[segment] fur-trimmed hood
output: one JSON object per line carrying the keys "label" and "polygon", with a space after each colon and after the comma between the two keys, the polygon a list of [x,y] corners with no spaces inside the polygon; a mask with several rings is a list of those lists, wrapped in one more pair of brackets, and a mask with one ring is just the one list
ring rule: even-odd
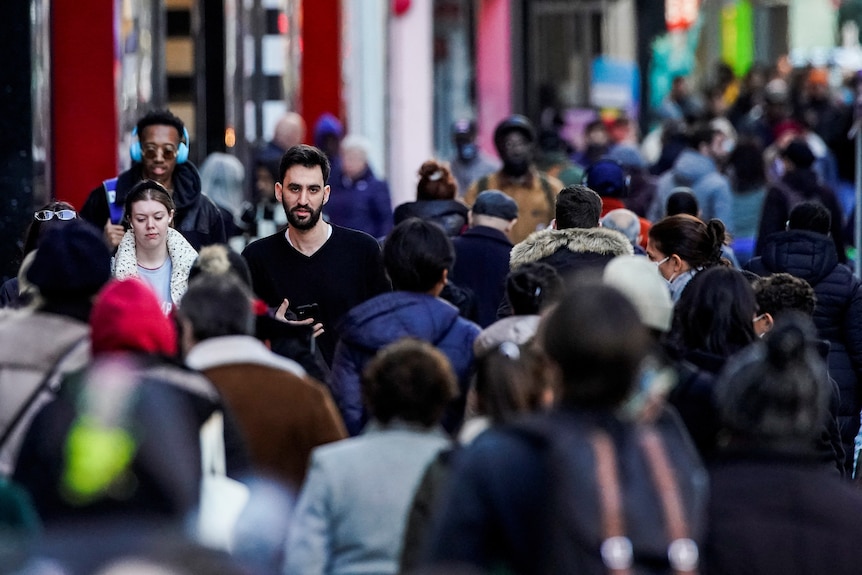
{"label": "fur-trimmed hood", "polygon": [[573,253],[589,253],[612,257],[620,255],[633,255],[633,246],[624,235],[617,231],[598,227],[600,228],[590,228],[546,229],[534,232],[524,240],[513,247],[510,256],[510,268],[513,269],[520,265],[545,259],[559,251],[565,249]]}

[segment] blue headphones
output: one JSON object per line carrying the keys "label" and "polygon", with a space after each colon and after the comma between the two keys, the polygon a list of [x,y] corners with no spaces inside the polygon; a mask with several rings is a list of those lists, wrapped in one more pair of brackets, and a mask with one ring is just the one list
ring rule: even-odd
{"label": "blue headphones", "polygon": [[[183,126],[181,140],[178,146],[176,158],[176,163],[179,164],[185,163],[188,159],[189,151],[189,135],[187,129]],[[132,140],[129,151],[131,159],[135,162],[142,163],[143,153],[136,126],[131,133]]]}

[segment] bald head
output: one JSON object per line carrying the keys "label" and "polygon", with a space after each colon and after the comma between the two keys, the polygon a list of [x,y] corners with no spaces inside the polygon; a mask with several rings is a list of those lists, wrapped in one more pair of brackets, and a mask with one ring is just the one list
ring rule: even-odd
{"label": "bald head", "polygon": [[621,208],[609,211],[601,220],[602,227],[618,231],[625,235],[633,245],[638,244],[640,237],[640,221],[637,214],[627,209]]}
{"label": "bald head", "polygon": [[275,127],[273,141],[281,148],[285,150],[302,143],[305,137],[306,127],[305,122],[299,114],[295,112],[288,112],[280,118]]}

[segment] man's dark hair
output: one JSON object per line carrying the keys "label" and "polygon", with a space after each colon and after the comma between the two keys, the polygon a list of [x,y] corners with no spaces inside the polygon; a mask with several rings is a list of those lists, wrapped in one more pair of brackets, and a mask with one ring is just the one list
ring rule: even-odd
{"label": "man's dark hair", "polygon": [[176,129],[181,140],[183,140],[185,127],[182,120],[167,109],[158,109],[156,110],[151,110],[138,121],[136,127],[138,138],[142,137],[144,129],[150,126],[156,125],[163,126],[171,126]]}
{"label": "man's dark hair", "polygon": [[830,233],[831,225],[831,213],[822,203],[809,201],[800,203],[791,210],[788,222],[788,229],[793,230],[802,230],[815,232],[827,235]]}
{"label": "man's dark hair", "polygon": [[594,283],[581,283],[566,292],[557,306],[551,310],[540,333],[541,347],[547,355],[559,368],[562,380],[562,402],[569,406],[583,408],[601,408],[617,406],[631,393],[642,360],[650,347],[650,337],[635,308],[626,297],[611,287]]}
{"label": "man's dark hair", "polygon": [[304,144],[301,144],[288,149],[282,157],[280,162],[277,182],[283,184],[284,177],[287,171],[292,167],[296,165],[300,165],[307,168],[320,167],[323,177],[324,185],[328,182],[331,166],[328,158],[324,152],[316,147]]}
{"label": "man's dark hair", "polygon": [[192,332],[195,339],[201,341],[216,337],[235,335],[253,335],[255,325],[255,318],[252,308],[253,295],[238,277],[230,273],[216,274],[202,273],[189,282],[189,288],[182,298],[178,312],[181,317],[188,319],[192,326]]}
{"label": "man's dark hair", "polygon": [[450,268],[454,262],[454,249],[444,230],[437,224],[417,218],[408,218],[397,225],[386,239],[383,248],[383,263],[394,289],[419,293],[427,292],[439,282],[444,271]]}
{"label": "man's dark hair", "polygon": [[404,338],[380,350],[367,366],[362,375],[363,396],[369,411],[377,420],[384,424],[397,419],[430,427],[439,421],[448,402],[458,396],[457,380],[446,356],[429,343],[413,338]]}
{"label": "man's dark hair", "polygon": [[710,145],[716,135],[721,132],[707,124],[701,124],[693,127],[689,135],[689,146],[696,150],[703,144]]}
{"label": "man's dark hair", "polygon": [[602,207],[602,201],[600,196],[594,191],[583,185],[570,185],[562,190],[557,196],[555,212],[556,224],[557,229],[580,228],[598,228]]}
{"label": "man's dark hair", "polygon": [[690,191],[681,190],[671,193],[668,197],[666,203],[666,216],[671,216],[679,214],[687,214],[696,217],[699,215],[699,208],[696,196]]}
{"label": "man's dark hair", "polygon": [[759,278],[752,283],[758,306],[758,314],[768,313],[776,320],[788,311],[800,312],[810,317],[813,315],[816,304],[816,296],[814,288],[805,280],[786,273],[776,273],[766,277]]}

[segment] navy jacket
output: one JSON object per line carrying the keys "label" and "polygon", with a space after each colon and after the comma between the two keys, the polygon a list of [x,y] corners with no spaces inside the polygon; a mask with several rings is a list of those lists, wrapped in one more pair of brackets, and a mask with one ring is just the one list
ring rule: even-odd
{"label": "navy jacket", "polygon": [[331,222],[341,226],[362,231],[376,238],[380,238],[388,234],[392,227],[392,211],[389,188],[386,182],[376,178],[370,168],[366,168],[365,172],[354,181],[343,174],[331,174],[329,181],[331,189],[329,199],[324,209]]}
{"label": "navy jacket", "polygon": [[859,281],[848,266],[839,263],[833,241],[825,235],[799,230],[775,233],[767,239],[763,248],[763,255],[752,259],[745,268],[762,276],[783,271],[805,280],[814,288],[817,299],[814,315],[814,321],[820,337],[829,341],[828,366],[830,375],[838,385],[840,394],[839,421],[845,452],[852,461],[854,437],[859,428],[859,420],[862,397],[859,387],[862,380],[862,293]]}
{"label": "navy jacket", "polygon": [[502,231],[486,226],[475,226],[452,240],[456,257],[450,278],[460,286],[471,289],[476,296],[478,309],[477,322],[483,328],[496,321],[497,310],[504,296],[506,278],[509,271],[509,260],[512,243]]}
{"label": "navy jacket", "polygon": [[363,406],[360,377],[365,366],[378,350],[404,337],[416,337],[434,345],[447,356],[459,381],[460,395],[444,416],[443,425],[451,432],[460,426],[473,364],[473,341],[481,331],[477,325],[460,317],[457,308],[442,299],[425,294],[397,291],[377,296],[358,305],[349,311],[335,327],[341,338],[335,350],[330,381],[330,389],[350,434],[355,435],[360,432],[368,418]]}

